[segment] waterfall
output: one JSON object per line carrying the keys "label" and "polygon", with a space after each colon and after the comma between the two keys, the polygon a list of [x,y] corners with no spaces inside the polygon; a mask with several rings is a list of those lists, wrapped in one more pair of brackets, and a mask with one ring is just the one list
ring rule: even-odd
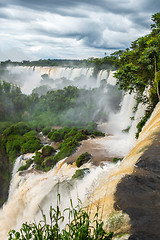
{"label": "waterfall", "polygon": [[17,158],[14,165],[12,173],[12,176],[9,189],[9,194],[8,199],[10,200],[13,194],[18,186],[21,179],[20,178],[18,173],[17,172],[20,167],[24,164],[25,164],[26,160],[30,159],[30,158],[35,155],[31,153],[27,153],[27,154],[22,155]]}
{"label": "waterfall", "polygon": [[[66,84],[68,85],[72,85],[83,88],[91,88],[99,87],[102,80],[104,80],[110,84],[114,86],[116,81],[113,77],[114,71],[102,70],[98,73],[96,80],[93,76],[93,74],[94,68],[89,67],[91,68],[65,67],[54,67],[26,66],[8,66],[7,68],[10,73],[15,77],[10,80],[12,82],[20,86],[23,93],[27,94],[31,94],[33,89],[34,89],[41,86],[42,85],[47,85],[52,88],[62,88],[66,86]],[[48,77],[48,79],[42,79],[42,76],[46,74]]]}
{"label": "waterfall", "polygon": [[7,204],[3,206],[3,209],[0,214],[0,233],[3,240],[7,239],[7,234],[9,230],[13,228],[18,230],[21,227],[22,223],[27,221],[29,223],[34,221],[38,221],[42,219],[40,208],[41,207],[48,218],[49,210],[50,206],[56,207],[57,191],[57,183],[59,183],[59,192],[61,196],[61,204],[60,204],[62,211],[70,205],[70,198],[72,199],[74,208],[78,203],[78,199],[81,199],[82,202],[86,202],[87,198],[95,188],[97,186],[98,180],[102,175],[106,177],[109,172],[116,165],[110,163],[106,164],[102,167],[91,167],[91,164],[86,164],[85,167],[90,168],[90,173],[85,176],[82,180],[77,180],[71,181],[71,178],[77,168],[71,166],[63,163],[64,160],[61,160],[53,169],[46,173],[39,173],[35,171],[31,173],[17,174],[13,177],[12,181],[17,182],[17,186]]}
{"label": "waterfall", "polygon": [[[18,173],[17,172],[18,169],[27,158],[27,155],[23,155],[16,160],[12,175],[12,178],[9,191],[9,199],[3,206],[0,213],[0,235],[3,240],[7,239],[8,231],[13,228],[18,230],[21,226],[23,222],[33,222],[35,218],[37,222],[42,219],[40,208],[47,214],[51,205],[54,207],[56,206],[57,188],[57,184],[59,184],[59,192],[61,195],[61,208],[64,209],[70,205],[70,198],[72,198],[74,207],[78,204],[78,198],[84,203],[87,201],[88,195],[91,201],[92,192],[97,188],[100,181],[106,182],[108,181],[107,177],[119,164],[116,165],[112,163],[106,162],[101,166],[94,166],[90,163],[87,163],[81,167],[89,168],[89,173],[85,175],[83,179],[79,180],[72,180],[73,175],[77,169],[74,165],[67,165],[64,159],[58,162],[56,166],[48,172],[44,173],[35,170],[29,171],[28,170]],[[94,139],[94,140],[106,150],[107,148],[108,156],[124,157],[132,147],[135,141],[135,133],[137,124],[143,116],[146,106],[139,104],[136,112],[132,111],[136,105],[135,94],[124,94],[119,112],[114,113],[110,113],[108,121],[103,129],[106,133],[106,137]],[[78,68],[56,67],[21,67],[9,68],[12,72],[14,71],[20,73],[24,72],[29,75],[34,74],[36,79],[33,78],[20,83],[24,92],[29,93],[31,90],[31,82],[35,81],[33,87],[41,85],[41,75],[47,74],[51,81],[51,86],[53,86],[52,81],[59,81],[64,78],[76,84],[82,80],[83,84],[90,87],[100,86],[101,81],[105,80],[108,85],[114,86],[117,80],[113,77],[114,73],[113,71],[101,70],[98,74],[97,79],[93,79],[93,68]],[[128,132],[124,131],[128,128]],[[55,84],[56,87],[57,82]]]}

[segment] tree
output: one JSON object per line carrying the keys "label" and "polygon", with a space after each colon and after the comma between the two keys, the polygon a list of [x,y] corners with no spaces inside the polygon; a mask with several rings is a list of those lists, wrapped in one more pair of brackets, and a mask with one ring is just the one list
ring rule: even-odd
{"label": "tree", "polygon": [[[137,92],[138,99],[144,102],[148,101],[154,102],[155,105],[158,100],[160,101],[159,86],[159,75],[157,75],[160,70],[160,62],[159,58],[160,52],[160,13],[152,15],[152,19],[155,23],[150,26],[152,30],[150,34],[140,38],[133,42],[130,49],[126,49],[126,50],[121,56],[119,61],[120,67],[115,75],[118,80],[117,83],[119,84],[120,88],[131,93],[132,92]],[[150,91],[149,98],[145,92],[145,89],[149,87]]]}

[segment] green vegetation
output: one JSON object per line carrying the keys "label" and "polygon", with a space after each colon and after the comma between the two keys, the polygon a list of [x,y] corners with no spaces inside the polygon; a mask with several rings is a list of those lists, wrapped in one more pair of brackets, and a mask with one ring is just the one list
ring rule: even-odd
{"label": "green vegetation", "polygon": [[[54,160],[58,161],[64,158],[69,156],[75,152],[76,148],[80,145],[80,141],[85,140],[87,139],[89,135],[94,135],[95,131],[92,132],[87,130],[88,129],[78,129],[73,127],[71,128],[65,128],[57,130],[53,129],[52,130],[49,134],[48,132],[48,137],[53,141],[59,142],[61,141],[58,148],[60,151],[54,156]],[[98,131],[96,131],[96,136],[98,133]],[[100,135],[101,135],[100,131],[99,134]]]}
{"label": "green vegetation", "polygon": [[35,152],[35,151],[40,149],[42,146],[40,142],[40,139],[32,139],[30,140],[29,140],[21,146],[21,152],[22,154],[27,153],[31,153]]}
{"label": "green vegetation", "polygon": [[2,136],[0,133],[0,187],[1,185],[0,194],[0,208],[7,199],[8,195],[8,190],[10,182],[11,176],[11,169],[8,156],[7,156],[6,152],[5,147],[2,140]]}
{"label": "green vegetation", "polygon": [[123,52],[123,50],[120,50],[113,53],[109,56],[105,56],[104,58],[92,58],[81,60],[77,60],[51,59],[41,59],[37,61],[25,61],[25,60],[22,62],[13,62],[10,60],[6,60],[8,61],[1,62],[1,66],[4,67],[8,65],[8,64],[11,65],[18,66],[16,65],[25,66],[54,66],[75,67],[93,67],[97,70],[98,69],[103,69],[107,68],[108,69],[112,69],[116,68],[117,70],[117,64],[118,64],[117,60],[119,57]]}
{"label": "green vegetation", "polygon": [[[151,33],[143,37],[139,38],[133,42],[130,49],[126,49],[122,54],[119,60],[119,69],[114,76],[117,78],[117,85],[118,83],[120,88],[130,93],[137,92],[137,101],[149,104],[147,111],[147,115],[152,112],[155,106],[160,99],[159,89],[160,87],[160,28],[160,13],[157,13],[152,16],[153,23],[151,26]],[[142,125],[142,121],[138,127],[139,131]],[[147,94],[149,90],[149,95]],[[143,119],[143,123],[145,122]]]}
{"label": "green vegetation", "polygon": [[77,158],[76,163],[77,167],[79,167],[88,162],[92,157],[92,155],[87,152],[86,152],[82,154]]}
{"label": "green vegetation", "polygon": [[30,129],[27,124],[23,123],[24,122],[19,122],[19,123],[11,125],[10,127],[4,130],[1,136],[1,148],[4,148],[5,153],[9,156],[10,163],[13,164],[16,158],[21,154],[25,153],[34,152],[42,147],[41,143],[40,145],[40,140],[37,132]]}
{"label": "green vegetation", "polygon": [[114,159],[113,157],[113,162],[116,163],[119,161],[122,161],[123,158],[119,158],[115,157]]}
{"label": "green vegetation", "polygon": [[43,147],[41,151],[42,151],[42,155],[45,157],[49,156],[54,153],[55,153],[55,149],[51,146],[49,145],[47,145]]}
{"label": "green vegetation", "polygon": [[42,155],[38,156],[35,156],[34,159],[34,163],[36,163],[36,167],[34,167],[38,170],[46,172],[50,170],[56,165],[57,161],[53,161],[55,160],[51,157],[49,157],[45,160]]}
{"label": "green vegetation", "polygon": [[[121,100],[121,94],[116,87],[110,86],[110,93],[112,94],[105,93],[101,87],[90,90],[82,89],[72,86],[65,87],[65,89],[51,90],[44,95],[40,96],[35,93],[28,95],[22,94],[20,89],[11,83],[5,82],[0,81],[0,133],[10,124],[21,121],[26,122],[30,127],[39,131],[43,129],[47,132],[51,126],[66,126],[70,127],[74,126],[79,127],[85,127],[91,122],[106,120],[109,112],[106,111],[106,106],[105,102],[111,103],[113,111],[119,110],[119,104]],[[104,100],[104,104],[99,104],[102,98]],[[111,106],[108,106],[108,109],[111,109]]]}
{"label": "green vegetation", "polygon": [[49,126],[42,129],[42,131],[43,135],[47,135],[51,130],[51,127]]}
{"label": "green vegetation", "polygon": [[19,171],[23,171],[28,169],[33,162],[33,161],[34,160],[30,159],[26,161],[26,164],[21,166],[18,170]]}
{"label": "green vegetation", "polygon": [[[76,149],[80,144],[79,142],[87,139],[87,135],[89,135],[88,131],[86,130],[79,130],[75,128],[65,128],[57,130],[52,130],[52,135],[50,135],[50,132],[48,135],[52,141],[62,141],[58,147],[60,151],[54,156],[54,160],[58,161],[62,159],[71,155]],[[59,138],[55,138],[55,134],[56,132],[56,136]],[[54,137],[54,138],[52,137],[53,135]]]}
{"label": "green vegetation", "polygon": [[[41,150],[42,151],[36,151],[32,161],[35,165],[36,164],[35,168],[38,170],[45,171],[45,172],[50,170],[50,169],[54,167],[57,162],[57,161],[54,160],[55,150],[54,148],[48,145],[44,146]],[[21,170],[20,168],[19,171]]]}
{"label": "green vegetation", "polygon": [[[10,134],[7,138],[6,146],[7,152],[9,155],[10,160],[14,161],[17,156],[21,153],[30,152],[35,152],[35,156],[31,159],[27,160],[25,165],[21,166],[18,171],[26,170],[33,162],[36,169],[42,171],[48,171],[55,166],[57,162],[73,154],[76,149],[80,144],[81,140],[86,140],[90,134],[94,135],[95,131],[91,132],[85,129],[70,128],[66,127],[58,130],[53,129],[48,133],[48,137],[55,142],[59,142],[58,153],[56,151],[52,146],[48,145],[43,146],[40,144],[40,140],[38,136],[36,131],[30,131],[22,135],[12,135],[12,132],[7,129],[3,132]],[[85,153],[81,162],[81,164],[85,162],[90,155],[87,153]],[[99,133],[96,131],[96,135]],[[12,141],[9,141],[11,137]],[[10,127],[13,128],[14,125]],[[101,135],[101,133],[98,134]]]}
{"label": "green vegetation", "polygon": [[[66,209],[64,210],[68,212],[68,219],[69,223],[67,225],[65,229],[60,230],[60,223],[64,221],[65,219],[64,215],[61,213],[60,208],[58,203],[56,209],[50,207],[49,217],[50,223],[48,224],[46,220],[47,219],[45,215],[41,209],[43,219],[38,224],[34,222],[30,224],[24,223],[19,231],[11,230],[9,233],[9,240],[27,240],[31,239],[40,240],[47,240],[51,239],[60,240],[82,240],[86,239],[91,240],[108,240],[112,239],[113,233],[106,233],[103,228],[103,221],[98,219],[98,210],[91,222],[88,212],[83,209],[78,207],[75,208],[71,207]],[[73,216],[73,221],[70,220],[71,216]],[[72,206],[72,199],[71,201],[71,206]]]}
{"label": "green vegetation", "polygon": [[85,169],[80,169],[76,170],[76,171],[72,177],[72,179],[79,179],[83,178],[86,173],[90,171],[89,170],[88,168],[83,168]]}
{"label": "green vegetation", "polygon": [[140,137],[139,136],[139,132],[140,133],[143,127],[149,118],[151,114],[151,112],[146,111],[145,115],[142,119],[137,125],[137,129],[136,138]]}

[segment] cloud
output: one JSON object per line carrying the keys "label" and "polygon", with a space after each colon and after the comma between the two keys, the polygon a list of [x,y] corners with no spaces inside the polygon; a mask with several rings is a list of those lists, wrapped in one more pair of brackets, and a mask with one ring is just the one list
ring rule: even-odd
{"label": "cloud", "polygon": [[7,60],[12,59],[12,61],[21,61],[25,59],[29,59],[28,60],[32,57],[26,56],[28,55],[21,50],[23,49],[18,48],[14,47],[16,48],[12,48],[8,50],[5,50],[5,51],[1,49],[0,50],[1,61],[3,61]]}
{"label": "cloud", "polygon": [[118,0],[101,0],[97,1],[89,0],[45,0],[47,1],[39,0],[1,0],[0,7],[0,29],[1,49],[7,52],[11,49],[21,49],[21,52],[24,52],[24,58],[26,55],[35,58],[53,58],[57,57],[66,58],[84,58],[90,56],[104,56],[104,52],[110,53],[111,50],[124,49],[130,46],[131,42],[137,38],[149,33],[150,29],[151,19],[152,14],[156,13],[160,6],[159,0]]}

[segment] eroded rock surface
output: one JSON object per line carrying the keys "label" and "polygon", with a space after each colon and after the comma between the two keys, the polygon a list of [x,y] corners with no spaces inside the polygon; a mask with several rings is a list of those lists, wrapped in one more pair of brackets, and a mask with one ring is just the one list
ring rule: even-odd
{"label": "eroded rock surface", "polygon": [[[107,180],[102,179],[101,182],[95,190],[91,206],[92,210],[96,204],[103,204],[103,219],[106,223],[106,230],[114,231],[115,236],[126,236],[122,239],[139,240],[156,240],[160,239],[160,217],[159,219],[160,211],[160,102],[156,107],[151,117],[145,126],[140,136],[135,145],[119,166],[118,166],[107,176]],[[116,224],[117,220],[112,218],[121,212],[121,224]]]}

